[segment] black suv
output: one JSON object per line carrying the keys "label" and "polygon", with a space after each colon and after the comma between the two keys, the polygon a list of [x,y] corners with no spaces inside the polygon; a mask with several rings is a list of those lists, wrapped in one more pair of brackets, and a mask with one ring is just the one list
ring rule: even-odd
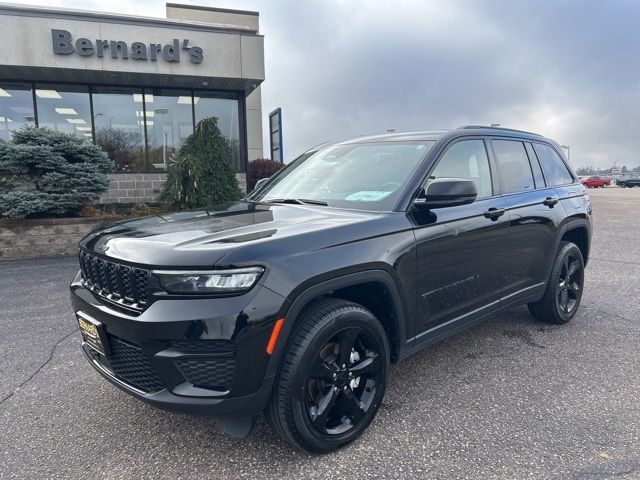
{"label": "black suv", "polygon": [[623,188],[628,188],[639,187],[640,185],[640,177],[633,178],[629,177],[630,178],[618,179],[616,182],[617,185]]}
{"label": "black suv", "polygon": [[330,452],[357,438],[369,426],[384,397],[389,362],[399,362],[417,351],[508,308],[526,303],[535,319],[558,324],[570,321],[579,307],[591,235],[591,206],[587,191],[567,165],[557,144],[539,135],[513,130],[481,127],[463,127],[456,130],[375,136],[326,145],[304,153],[240,202],[219,207],[125,221],[91,233],[80,242],[80,272],[71,285],[71,296],[83,338],[82,348],[92,366],[120,389],[159,408],[214,416],[224,431],[240,437],[248,433],[263,410],[274,429],[289,443],[313,452]]}

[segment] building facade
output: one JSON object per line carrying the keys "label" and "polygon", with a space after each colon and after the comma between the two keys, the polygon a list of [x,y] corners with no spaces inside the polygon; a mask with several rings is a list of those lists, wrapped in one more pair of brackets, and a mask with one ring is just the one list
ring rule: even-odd
{"label": "building facade", "polygon": [[166,19],[0,4],[0,31],[4,33],[0,51],[0,139],[9,140],[13,131],[25,125],[44,127],[85,137],[100,146],[115,163],[115,172],[111,176],[111,187],[101,201],[105,203],[139,203],[156,201],[166,175],[166,167],[201,119],[215,117],[229,147],[229,162],[233,165],[240,185],[245,187],[247,162],[263,155],[260,85],[264,78],[264,50],[257,12],[252,12],[172,4],[166,4]]}

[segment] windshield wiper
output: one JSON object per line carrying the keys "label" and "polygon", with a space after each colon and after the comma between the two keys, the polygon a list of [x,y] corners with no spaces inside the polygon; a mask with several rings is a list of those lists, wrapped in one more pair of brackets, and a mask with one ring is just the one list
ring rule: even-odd
{"label": "windshield wiper", "polygon": [[300,204],[310,204],[315,205],[328,206],[328,203],[324,201],[311,199],[289,198],[282,198],[280,199],[269,199],[263,202],[266,203],[277,203]]}

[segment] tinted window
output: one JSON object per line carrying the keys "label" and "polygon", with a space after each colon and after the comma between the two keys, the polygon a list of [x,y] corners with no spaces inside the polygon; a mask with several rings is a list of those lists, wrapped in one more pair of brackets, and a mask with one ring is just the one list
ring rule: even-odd
{"label": "tinted window", "polygon": [[532,144],[528,143],[524,143],[529,157],[530,163],[534,176],[535,184],[536,188],[544,188],[545,184],[544,177],[540,165],[534,150]]}
{"label": "tinted window", "polygon": [[569,171],[561,158],[553,148],[544,144],[535,144],[535,149],[543,169],[548,186],[555,186],[573,183],[573,176]]}
{"label": "tinted window", "polygon": [[512,193],[524,191],[529,191],[535,189],[531,168],[523,143],[518,141],[504,140],[493,140],[492,144],[496,159],[496,167],[499,171],[502,181],[503,193]]}
{"label": "tinted window", "polygon": [[442,178],[463,178],[475,181],[477,188],[478,198],[488,197],[492,195],[491,177],[487,153],[485,147],[483,140],[464,140],[456,143],[449,148],[442,157],[431,175],[429,179]]}

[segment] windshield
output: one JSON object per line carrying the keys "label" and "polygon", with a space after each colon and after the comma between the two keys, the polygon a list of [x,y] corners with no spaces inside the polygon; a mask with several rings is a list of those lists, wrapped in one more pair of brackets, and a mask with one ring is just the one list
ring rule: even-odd
{"label": "windshield", "polygon": [[325,204],[329,206],[367,210],[387,211],[392,210],[409,178],[435,142],[431,141],[417,142],[388,142],[336,145],[305,154],[295,160],[277,174],[265,185],[248,198],[253,201]]}

